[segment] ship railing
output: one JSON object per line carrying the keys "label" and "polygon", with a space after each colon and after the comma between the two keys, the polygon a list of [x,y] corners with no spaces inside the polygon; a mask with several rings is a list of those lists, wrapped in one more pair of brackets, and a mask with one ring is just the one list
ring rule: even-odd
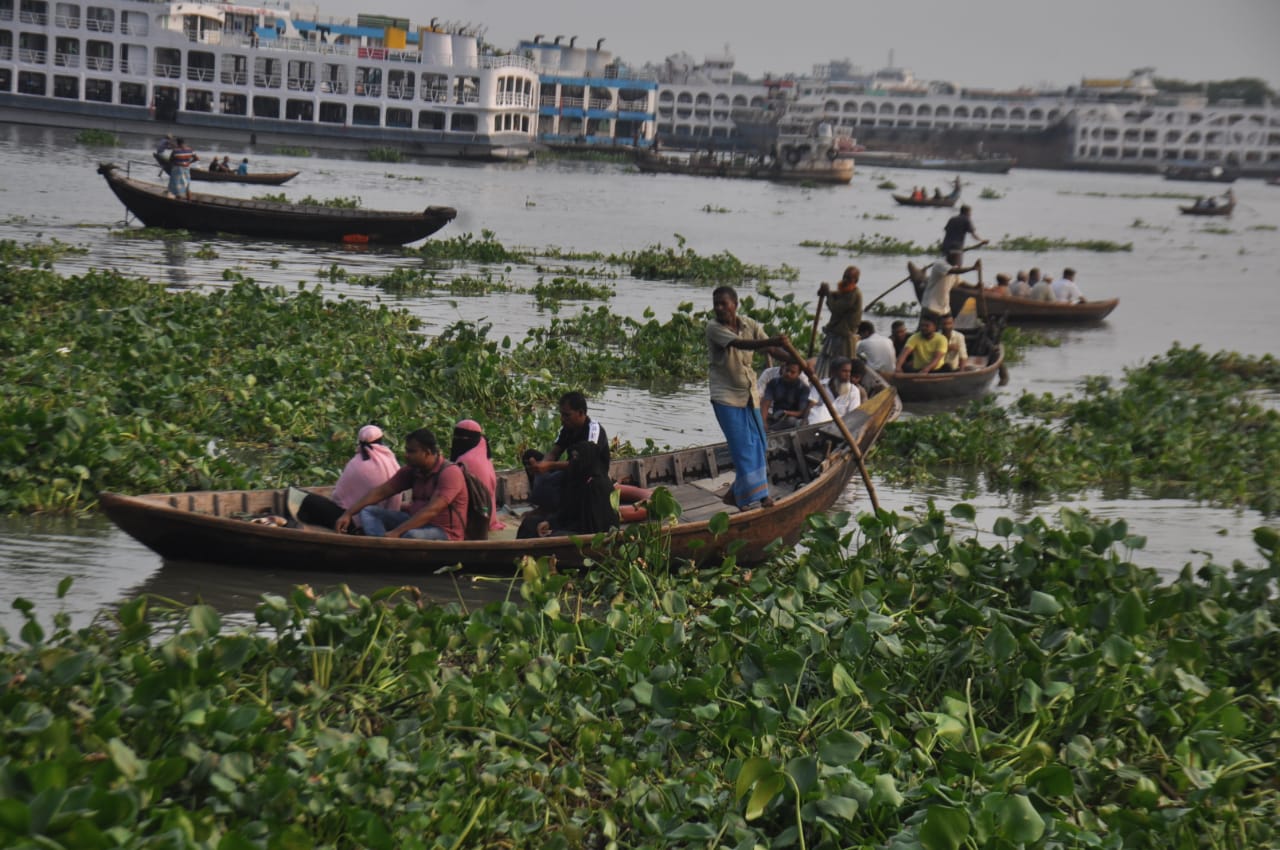
{"label": "ship railing", "polygon": [[356,83],[354,89],[354,94],[357,96],[375,98],[381,98],[382,84],[376,84]]}
{"label": "ship railing", "polygon": [[32,64],[46,64],[47,60],[47,50],[38,50],[27,48],[19,48],[18,54],[18,58],[20,62]]}
{"label": "ship railing", "polygon": [[45,26],[48,22],[48,17],[47,13],[40,13],[23,10],[19,12],[19,22],[24,23]]}
{"label": "ship railing", "polygon": [[314,79],[291,76],[287,78],[287,89],[295,91],[313,91],[315,87],[315,83]]}
{"label": "ship railing", "polygon": [[554,103],[551,105],[557,105],[561,107],[580,108],[584,106],[584,99],[576,97],[561,97],[558,103]]}
{"label": "ship railing", "polygon": [[635,99],[629,99],[623,98],[619,100],[619,109],[625,111],[647,111],[649,104],[647,98]]}
{"label": "ship railing", "polygon": [[112,71],[114,67],[114,59],[107,57],[99,57],[89,56],[85,58],[86,68],[90,70],[108,72]]}
{"label": "ship railing", "polygon": [[349,88],[348,83],[341,81],[325,81],[320,84],[321,93],[346,94]]}
{"label": "ship railing", "polygon": [[414,91],[412,86],[406,86],[392,84],[388,86],[387,97],[399,100],[414,100]]}
{"label": "ship railing", "polygon": [[9,21],[13,20],[14,14],[12,7],[0,8],[0,21]]}
{"label": "ship railing", "polygon": [[508,92],[497,94],[496,101],[496,105],[501,106],[515,106],[528,107],[533,105],[533,96],[529,94]]}
{"label": "ship railing", "polygon": [[56,14],[54,20],[56,26],[68,29],[80,29],[80,18],[77,16],[73,16],[62,14]]}
{"label": "ship railing", "polygon": [[181,77],[181,67],[177,65],[157,62],[154,66],[154,72],[155,76],[176,79]]}
{"label": "ship railing", "polygon": [[56,52],[54,62],[55,66],[70,68],[80,68],[80,57],[75,54]]}
{"label": "ship railing", "polygon": [[0,60],[10,61],[13,57],[13,47],[6,45],[0,45]]}
{"label": "ship railing", "polygon": [[223,84],[242,85],[246,84],[247,80],[247,72],[241,71],[237,72],[227,71],[221,71],[221,81]]}
{"label": "ship railing", "polygon": [[612,100],[605,98],[591,98],[588,104],[588,108],[594,110],[607,110],[612,109]]}
{"label": "ship railing", "polygon": [[187,72],[187,79],[192,81],[212,83],[214,76],[214,70],[210,68],[188,67]]}
{"label": "ship railing", "polygon": [[536,68],[533,60],[526,57],[514,54],[497,55],[486,54],[479,57],[476,63],[479,67],[490,69],[511,67],[532,70]]}
{"label": "ship railing", "polygon": [[447,103],[449,100],[449,93],[447,89],[425,89],[421,92],[423,101],[438,103]]}
{"label": "ship railing", "polygon": [[281,77],[277,74],[271,75],[255,74],[254,83],[257,88],[271,88],[276,89],[280,88],[281,82]]}
{"label": "ship railing", "polygon": [[121,34],[131,35],[133,34],[146,35],[147,31],[146,27],[138,27],[135,34],[135,28],[126,20],[122,20],[120,24],[120,30]]}
{"label": "ship railing", "polygon": [[457,98],[457,104],[478,104],[480,100],[478,94],[465,94]]}
{"label": "ship railing", "polygon": [[89,17],[85,19],[85,30],[108,33],[114,32],[114,21],[110,19],[104,19]]}

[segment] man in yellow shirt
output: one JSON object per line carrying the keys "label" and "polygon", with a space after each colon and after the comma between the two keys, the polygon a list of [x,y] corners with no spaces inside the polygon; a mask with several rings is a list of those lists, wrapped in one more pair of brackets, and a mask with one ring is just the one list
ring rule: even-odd
{"label": "man in yellow shirt", "polygon": [[909,338],[896,363],[896,369],[900,372],[912,372],[926,374],[936,370],[944,360],[948,347],[947,339],[937,332],[936,320],[927,315],[921,317],[919,330]]}

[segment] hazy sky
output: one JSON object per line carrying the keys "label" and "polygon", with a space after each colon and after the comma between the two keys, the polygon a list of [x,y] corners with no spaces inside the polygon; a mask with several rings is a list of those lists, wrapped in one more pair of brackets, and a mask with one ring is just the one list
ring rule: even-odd
{"label": "hazy sky", "polygon": [[544,3],[528,0],[319,0],[321,19],[353,17],[358,12],[394,13],[424,26],[430,18],[486,26],[486,40],[500,47],[512,47],[522,38],[578,35],[578,46],[592,46],[603,36],[605,49],[636,67],[684,50],[699,59],[729,46],[739,69],[752,75],[811,72],[813,63],[848,58],[866,71],[886,65],[892,48],[896,65],[911,68],[920,79],[946,79],[970,86],[1064,85],[1078,83],[1081,77],[1123,76],[1138,66],[1155,66],[1159,76],[1198,80],[1255,76],[1280,89],[1280,0],[972,0],[968,3],[951,0],[787,0],[767,3],[720,0],[554,0]]}

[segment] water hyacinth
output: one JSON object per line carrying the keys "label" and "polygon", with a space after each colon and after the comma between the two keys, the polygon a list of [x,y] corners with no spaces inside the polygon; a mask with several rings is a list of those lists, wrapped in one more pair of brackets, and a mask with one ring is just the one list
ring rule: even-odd
{"label": "water hyacinth", "polygon": [[99,624],[77,631],[17,600],[26,623],[0,646],[0,842],[7,846],[238,848],[616,847],[989,848],[1270,847],[1277,843],[1280,643],[1276,633],[1280,534],[1256,533],[1262,566],[1188,568],[1170,584],[1132,561],[1142,544],[1124,525],[1064,511],[1055,523],[994,521],[995,543],[977,542],[973,509],[959,505],[913,519],[889,513],[811,519],[804,547],[748,574],[729,561],[702,571],[669,571],[655,525],[630,533],[586,575],[566,576],[529,561],[509,599],[475,609],[426,603],[408,586],[359,597],[344,589],[264,597],[253,631],[230,630],[208,605],[179,608],[148,597],[128,602]]}

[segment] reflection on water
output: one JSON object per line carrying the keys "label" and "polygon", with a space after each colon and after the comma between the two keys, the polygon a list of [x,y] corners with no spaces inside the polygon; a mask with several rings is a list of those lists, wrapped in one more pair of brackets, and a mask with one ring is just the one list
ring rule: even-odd
{"label": "reflection on water", "polygon": [[[301,170],[299,177],[279,190],[291,198],[359,197],[367,209],[420,209],[431,203],[456,206],[460,215],[438,238],[491,231],[506,246],[617,253],[659,244],[674,249],[678,234],[703,257],[726,250],[745,262],[797,269],[796,281],[771,281],[771,289],[813,304],[819,281],[833,281],[850,262],[859,264],[868,301],[903,277],[906,257],[858,256],[803,247],[802,240],[840,244],[878,236],[924,244],[935,242],[950,211],[900,209],[875,185],[887,176],[900,183],[936,182],[936,175],[859,169],[851,186],[814,189],[755,181],[703,180],[675,175],[639,175],[628,167],[603,163],[472,164],[432,160],[391,164],[278,155],[271,149],[216,148],[216,153],[247,157],[263,170]],[[1061,345],[1031,349],[1024,362],[1010,366],[1010,385],[994,390],[1002,403],[1028,393],[1078,394],[1084,375],[1115,375],[1167,349],[1171,342],[1257,354],[1273,352],[1280,295],[1270,272],[1280,266],[1280,191],[1251,179],[1235,184],[1239,205],[1231,221],[1212,232],[1178,214],[1165,183],[1156,176],[1016,170],[1007,175],[967,175],[964,179],[979,231],[998,240],[1003,234],[1132,242],[1133,249],[1114,253],[983,251],[986,275],[1038,266],[1055,272],[1073,265],[1086,295],[1121,297],[1119,309],[1100,327],[1041,330]],[[120,237],[124,211],[93,167],[98,160],[137,160],[134,174],[151,178],[151,139],[126,135],[117,150],[77,145],[73,131],[0,125],[0,239],[61,241],[87,249],[57,264],[64,274],[109,267],[174,288],[228,288],[238,275],[289,288],[320,285],[335,297],[379,301],[408,309],[431,335],[460,320],[489,326],[496,339],[548,324],[556,312],[538,306],[527,290],[476,298],[433,293],[399,296],[332,277],[331,268],[371,277],[423,261],[400,250],[254,241],[207,234],[164,239]],[[203,597],[231,610],[248,611],[261,591],[286,592],[295,581],[330,587],[338,577],[262,573],[229,567],[162,566],[159,559],[98,517],[86,519],[2,519],[0,528],[0,626],[10,629],[22,620],[4,602],[23,595],[46,614],[64,608],[83,624],[101,607],[141,589],[186,601]],[[1105,517],[1123,517],[1149,544],[1134,560],[1171,572],[1206,559],[1257,561],[1249,531],[1265,521],[1254,512],[1211,509],[1187,502],[1092,494],[1067,504]],[[656,392],[614,386],[591,396],[591,413],[615,436],[636,445],[683,447],[722,439],[707,402],[704,374],[694,374],[679,390]],[[610,283],[616,290],[608,309],[631,318],[666,317],[682,303],[709,308],[711,285],[632,279],[624,266],[591,261],[572,264],[573,273]],[[989,528],[998,516],[1054,515],[1058,505],[987,493],[974,483],[953,478],[941,486],[910,491],[878,486],[883,506],[897,511],[965,500],[979,508],[979,528]],[[522,290],[562,272],[563,262],[542,265],[445,264],[438,276],[491,274]],[[455,599],[458,592],[449,578],[423,576],[431,598]],[[495,586],[459,579],[464,599],[485,599]],[[362,575],[340,577],[367,590],[403,580]],[[265,188],[227,184],[217,192],[246,199],[265,193]],[[69,574],[76,582],[67,600],[55,599],[56,583]],[[860,484],[841,507],[866,509]],[[594,305],[567,301],[557,309],[567,316]],[[1208,298],[1205,283],[1209,278],[1226,282]],[[997,201],[978,198],[985,187],[1003,196]],[[883,332],[893,316],[871,316]],[[749,280],[738,285],[746,295],[758,288]]]}

